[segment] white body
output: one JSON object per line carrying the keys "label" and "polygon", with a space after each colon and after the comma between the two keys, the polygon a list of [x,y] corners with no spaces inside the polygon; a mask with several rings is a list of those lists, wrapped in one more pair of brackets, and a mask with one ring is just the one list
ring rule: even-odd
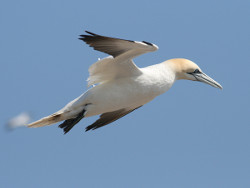
{"label": "white body", "polygon": [[[136,75],[132,77],[124,77],[118,78],[104,82],[93,87],[77,98],[69,103],[61,110],[57,113],[66,112],[70,112],[68,116],[76,115],[86,107],[85,117],[101,114],[102,113],[115,111],[123,108],[132,109],[138,107],[147,103],[152,100],[157,96],[167,91],[171,87],[175,80],[175,75],[173,71],[165,63],[161,63],[140,69],[141,73],[140,75]],[[113,59],[109,59],[109,61],[113,61]]]}

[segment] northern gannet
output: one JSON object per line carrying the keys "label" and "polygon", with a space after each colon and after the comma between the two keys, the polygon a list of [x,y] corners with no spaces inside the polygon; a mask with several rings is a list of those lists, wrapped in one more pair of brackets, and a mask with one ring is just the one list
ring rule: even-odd
{"label": "northern gannet", "polygon": [[86,35],[80,35],[80,39],[96,50],[109,54],[110,56],[99,60],[89,67],[89,71],[88,86],[95,85],[77,98],[70,102],[62,109],[50,115],[28,125],[28,127],[40,127],[53,124],[61,121],[65,121],[58,127],[63,128],[65,135],[76,124],[83,118],[101,114],[98,120],[86,127],[86,131],[97,129],[110,123],[122,117],[139,108],[170,89],[176,80],[183,79],[202,82],[210,85],[216,88],[222,89],[222,86],[204,73],[195,63],[187,59],[180,58],[167,60],[161,63],[142,68],[136,66],[132,59],[147,52],[152,52],[158,50],[157,45],[144,41],[140,42],[108,37],[99,35],[86,31]]}

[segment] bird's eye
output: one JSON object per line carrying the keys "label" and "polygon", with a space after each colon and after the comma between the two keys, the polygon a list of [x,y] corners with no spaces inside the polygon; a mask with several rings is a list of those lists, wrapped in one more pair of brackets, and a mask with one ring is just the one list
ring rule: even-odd
{"label": "bird's eye", "polygon": [[199,69],[197,69],[192,73],[200,73]]}

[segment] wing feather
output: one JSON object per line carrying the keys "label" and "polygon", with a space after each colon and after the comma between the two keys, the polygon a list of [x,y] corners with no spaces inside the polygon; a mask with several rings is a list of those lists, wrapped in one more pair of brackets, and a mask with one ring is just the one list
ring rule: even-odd
{"label": "wing feather", "polygon": [[79,39],[83,41],[96,50],[106,53],[113,56],[114,57],[116,57],[128,51],[133,50],[138,50],[138,55],[148,52],[157,50],[158,48],[157,46],[151,43],[143,41],[144,42],[139,42],[130,40],[108,37],[100,35],[87,31],[85,32],[90,35],[80,35]]}
{"label": "wing feather", "polygon": [[116,111],[104,113],[100,115],[100,118],[92,124],[87,127],[85,131],[94,130],[101,127],[113,122],[119,119],[135,110],[141,107],[140,105],[139,107],[132,109],[121,109]]}
{"label": "wing feather", "polygon": [[134,41],[115,38],[98,35],[92,32],[86,31],[87,35],[79,35],[81,36],[80,40],[82,40],[87,43],[91,47],[92,47],[96,50],[109,54],[110,56],[106,58],[100,60],[90,66],[89,71],[88,86],[99,83],[102,83],[114,79],[118,79],[122,77],[128,77],[137,76],[141,74],[141,70],[135,65],[132,59],[135,57],[145,53],[154,51],[158,49],[158,47],[151,43],[143,41],[141,42]]}
{"label": "wing feather", "polygon": [[126,60],[128,61],[121,64],[117,63],[112,56],[108,56],[108,57],[98,60],[98,61],[90,66],[88,72],[89,70],[89,77],[87,81],[88,81],[88,87],[95,84],[101,83],[114,79],[122,77],[139,75],[141,74],[141,70],[134,64],[132,60]]}

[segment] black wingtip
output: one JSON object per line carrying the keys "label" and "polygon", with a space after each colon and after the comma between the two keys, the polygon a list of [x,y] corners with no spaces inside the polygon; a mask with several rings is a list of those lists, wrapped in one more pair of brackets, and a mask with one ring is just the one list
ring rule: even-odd
{"label": "black wingtip", "polygon": [[85,30],[85,32],[91,35],[95,36],[98,35],[89,31]]}
{"label": "black wingtip", "polygon": [[94,125],[95,126],[92,125],[90,125],[85,128],[85,132],[89,131],[90,130],[94,130],[98,128],[98,127]]}
{"label": "black wingtip", "polygon": [[89,126],[85,128],[85,132],[86,132],[92,129],[93,128]]}
{"label": "black wingtip", "polygon": [[85,41],[85,37],[79,37],[81,38],[77,38],[80,40]]}
{"label": "black wingtip", "polygon": [[79,35],[80,37],[78,39],[83,41],[86,42],[91,38],[94,36],[86,35]]}
{"label": "black wingtip", "polygon": [[80,37],[78,39],[83,41],[86,42],[89,40],[90,40],[96,37],[101,36],[94,33],[88,31],[84,31],[88,34],[90,35],[84,35],[86,34],[79,35]]}
{"label": "black wingtip", "polygon": [[143,41],[142,42],[148,45],[153,46],[153,44],[149,42]]}

